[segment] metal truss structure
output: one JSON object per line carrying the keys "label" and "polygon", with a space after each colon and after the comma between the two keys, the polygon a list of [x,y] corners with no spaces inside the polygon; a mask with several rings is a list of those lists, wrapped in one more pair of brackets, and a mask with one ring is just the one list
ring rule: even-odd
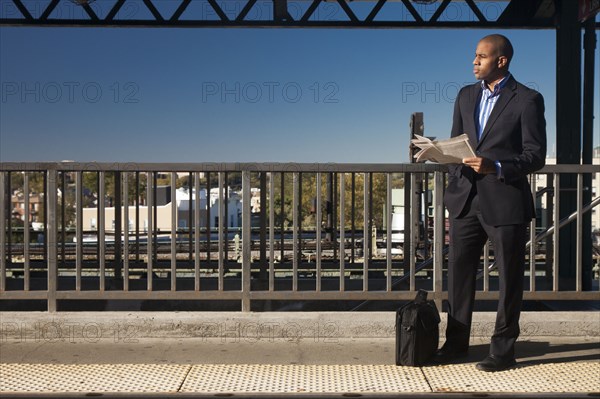
{"label": "metal truss structure", "polygon": [[[506,0],[502,1],[478,0],[250,0],[0,0],[0,26],[30,26],[133,27],[274,27],[311,28],[504,28],[553,29],[557,27],[556,5],[554,0]],[[600,23],[596,22],[596,29],[600,28]]]}

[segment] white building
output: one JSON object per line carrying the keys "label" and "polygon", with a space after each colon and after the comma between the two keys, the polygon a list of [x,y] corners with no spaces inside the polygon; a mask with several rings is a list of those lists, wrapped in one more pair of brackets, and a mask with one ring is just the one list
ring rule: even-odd
{"label": "white building", "polygon": [[[212,188],[207,202],[207,189],[200,190],[199,194],[200,228],[206,228],[208,215],[210,215],[209,226],[213,229],[219,226],[219,188]],[[176,200],[175,205],[177,210],[175,214],[176,219],[175,224],[178,228],[185,229],[189,227],[190,215],[193,229],[196,201],[196,191],[192,191],[192,202],[187,188],[176,189]],[[237,228],[241,226],[241,217],[242,207],[240,195],[227,188],[229,193],[226,219],[228,228]],[[170,231],[172,223],[172,203],[156,206],[156,220],[154,225],[158,230]],[[98,229],[97,216],[97,208],[83,208],[83,231],[92,231]],[[105,231],[113,231],[115,227],[115,207],[106,207],[104,213]],[[148,225],[148,206],[139,206],[139,214],[140,218],[139,225],[141,231],[147,231]],[[134,231],[136,227],[136,209],[135,205],[130,205],[128,211],[129,215],[129,231]]]}

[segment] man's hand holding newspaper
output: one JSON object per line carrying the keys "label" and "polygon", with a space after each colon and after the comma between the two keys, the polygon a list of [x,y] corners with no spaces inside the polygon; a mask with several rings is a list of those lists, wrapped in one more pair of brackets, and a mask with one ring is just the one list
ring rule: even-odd
{"label": "man's hand holding newspaper", "polygon": [[415,134],[415,139],[411,140],[412,144],[421,150],[414,155],[415,161],[420,162],[431,161],[443,164],[448,164],[461,163],[464,158],[476,157],[475,153],[466,134],[443,140],[434,140]]}

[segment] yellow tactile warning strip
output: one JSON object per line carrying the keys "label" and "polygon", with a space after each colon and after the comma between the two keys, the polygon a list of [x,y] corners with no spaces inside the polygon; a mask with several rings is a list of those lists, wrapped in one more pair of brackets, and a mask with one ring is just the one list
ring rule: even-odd
{"label": "yellow tactile warning strip", "polygon": [[0,364],[0,394],[17,393],[117,392],[132,393],[249,393],[253,394],[322,393],[386,393],[479,392],[500,393],[504,392],[525,393],[595,393],[600,392],[600,362],[523,365],[511,370],[495,373],[478,372],[472,364],[463,364],[418,368],[387,365],[234,365],[106,364],[57,365],[53,364]]}
{"label": "yellow tactile warning strip", "polygon": [[430,367],[424,367],[423,372],[430,384],[433,392],[537,392],[552,393],[569,392],[573,393],[588,392],[600,392],[600,362],[592,363],[555,363],[520,366],[514,369],[492,373],[483,372],[475,370],[472,364],[464,364]]}
{"label": "yellow tactile warning strip", "polygon": [[280,393],[387,393],[410,392],[432,392],[420,369],[411,367],[399,367],[387,365],[197,365],[192,368],[181,390],[183,392],[198,392],[257,393],[261,392]]}
{"label": "yellow tactile warning strip", "polygon": [[191,366],[187,365],[137,364],[88,364],[74,365],[52,364],[0,364],[0,393],[17,392],[115,392],[177,392]]}

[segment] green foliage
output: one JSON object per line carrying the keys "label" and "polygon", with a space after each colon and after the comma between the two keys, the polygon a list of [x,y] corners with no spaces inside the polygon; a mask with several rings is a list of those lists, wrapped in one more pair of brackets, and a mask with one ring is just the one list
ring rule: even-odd
{"label": "green foliage", "polygon": [[[354,228],[362,231],[364,222],[364,201],[365,177],[371,192],[371,222],[380,229],[383,225],[384,209],[387,198],[387,175],[383,173],[345,173],[344,195],[345,229],[352,228],[352,216],[354,216]],[[340,198],[340,173],[321,173],[321,219],[317,221],[317,173],[297,173],[299,202],[298,209],[302,230],[315,230],[318,222],[324,229],[327,219],[327,209],[328,205],[327,190],[328,179],[332,180],[333,217],[332,224],[339,227]],[[271,173],[275,186],[274,203],[275,225],[288,229],[293,223],[294,173]],[[146,204],[147,173],[139,172],[138,197],[136,199],[136,172],[104,172],[104,202],[106,207],[115,206],[116,184],[128,173],[128,184],[127,203],[132,205],[138,202],[142,205]],[[60,226],[64,215],[66,227],[75,225],[76,197],[75,183],[77,176],[75,172],[59,173],[58,187],[64,190],[63,196],[59,197],[57,213]],[[82,172],[82,207],[97,207],[100,173],[95,171]],[[44,172],[28,172],[29,182],[29,190],[31,194],[44,192]],[[228,172],[225,184],[235,191],[241,190],[242,176],[241,172]],[[24,173],[11,173],[11,192],[23,190]],[[176,188],[194,186],[194,174],[186,174],[176,179]],[[396,173],[391,176],[391,188],[404,188],[404,173]],[[158,174],[157,185],[171,185],[171,173]],[[252,172],[250,176],[251,187],[257,188],[261,186],[260,172]],[[210,188],[218,187],[218,173],[210,173]],[[200,179],[200,188],[207,188],[207,174]],[[268,215],[269,201],[261,206]],[[44,220],[43,207],[40,207],[40,220]],[[354,215],[351,211],[354,198]],[[60,210],[64,202],[64,213]]]}
{"label": "green foliage", "polygon": [[[317,214],[317,178],[315,173],[298,173],[299,183],[299,193],[300,200],[299,209],[303,229],[315,229],[318,222],[324,227],[327,219],[327,184],[328,178],[332,179],[333,191],[333,226],[339,226],[340,198],[340,174],[333,174],[329,175],[324,172],[321,176],[321,220],[316,220]],[[352,199],[354,195],[354,228],[358,230],[363,229],[364,221],[364,173],[346,173],[345,178],[344,190],[345,198],[345,228],[350,229],[352,225]],[[274,174],[275,184],[274,210],[276,227],[283,223],[285,228],[293,225],[293,174],[289,173],[284,175],[283,206],[282,212],[281,174]],[[387,176],[382,173],[366,174],[372,198],[371,221],[380,229],[383,225],[383,217],[387,196]],[[404,174],[393,174],[391,180],[392,188],[400,188],[404,186]],[[354,177],[354,191],[353,188],[353,175]]]}

